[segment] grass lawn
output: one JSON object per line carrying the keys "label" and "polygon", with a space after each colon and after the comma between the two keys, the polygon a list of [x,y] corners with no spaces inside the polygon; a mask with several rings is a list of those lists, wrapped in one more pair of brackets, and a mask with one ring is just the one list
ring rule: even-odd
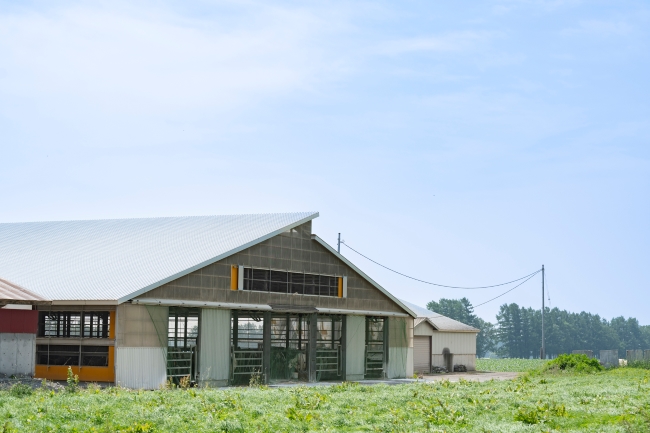
{"label": "grass lawn", "polygon": [[284,389],[251,388],[130,391],[117,388],[81,390],[75,393],[38,390],[21,396],[19,390],[0,391],[0,432],[56,431],[61,432],[270,432],[319,431],[474,432],[547,432],[551,431],[636,432],[650,432],[650,371],[640,369],[622,368],[589,375],[567,373],[523,376],[512,381],[478,383],[462,381],[458,383],[442,382],[368,386],[346,384],[323,387]]}
{"label": "grass lawn", "polygon": [[525,372],[540,368],[546,363],[546,360],[538,359],[518,359],[514,358],[496,359],[481,358],[477,359],[476,368],[479,371],[508,372]]}

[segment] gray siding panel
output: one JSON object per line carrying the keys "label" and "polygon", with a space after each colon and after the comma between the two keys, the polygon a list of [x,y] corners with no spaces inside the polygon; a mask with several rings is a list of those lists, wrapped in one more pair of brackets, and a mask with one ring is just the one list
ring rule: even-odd
{"label": "gray siding panel", "polygon": [[117,346],[130,347],[166,347],[168,307],[147,306],[127,304],[120,304],[117,309]]}

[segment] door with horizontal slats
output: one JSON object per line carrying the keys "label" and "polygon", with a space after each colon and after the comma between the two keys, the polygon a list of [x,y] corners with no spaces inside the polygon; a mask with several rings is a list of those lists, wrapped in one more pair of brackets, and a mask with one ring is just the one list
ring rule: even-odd
{"label": "door with horizontal slats", "polygon": [[430,373],[431,369],[431,338],[428,336],[414,336],[414,373]]}

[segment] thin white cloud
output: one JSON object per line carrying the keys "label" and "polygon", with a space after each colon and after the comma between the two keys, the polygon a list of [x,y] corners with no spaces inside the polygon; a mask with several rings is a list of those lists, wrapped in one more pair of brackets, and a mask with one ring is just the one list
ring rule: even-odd
{"label": "thin white cloud", "polygon": [[579,22],[578,26],[562,30],[561,33],[567,35],[579,34],[607,36],[616,35],[627,35],[634,31],[634,26],[627,21],[618,19],[619,20],[587,20]]}
{"label": "thin white cloud", "polygon": [[312,10],[274,8],[254,5],[237,15],[230,10],[217,20],[177,16],[172,11],[116,5],[107,10],[97,7],[73,7],[46,11],[0,15],[0,69],[3,73],[0,82],[0,96],[33,102],[56,116],[60,111],[56,107],[66,106],[68,112],[93,110],[105,114],[137,115],[146,112],[173,116],[179,112],[212,109],[229,111],[259,98],[306,89],[337,76],[340,59],[327,43],[317,44],[338,31],[327,15],[323,16]]}
{"label": "thin white cloud", "polygon": [[426,36],[393,40],[385,43],[380,49],[381,52],[388,54],[398,54],[416,52],[455,52],[471,50],[488,41],[494,37],[494,33],[486,32],[465,31],[450,33],[438,36]]}

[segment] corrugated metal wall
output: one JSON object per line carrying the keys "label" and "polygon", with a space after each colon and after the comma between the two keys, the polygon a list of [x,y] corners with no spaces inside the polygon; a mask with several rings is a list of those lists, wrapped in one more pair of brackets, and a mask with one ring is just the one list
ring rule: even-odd
{"label": "corrugated metal wall", "polygon": [[199,363],[199,380],[202,385],[215,386],[227,386],[229,377],[230,363],[231,311],[223,309],[201,309],[201,316],[200,342]]}
{"label": "corrugated metal wall", "polygon": [[346,380],[360,380],[364,378],[364,371],[365,365],[364,361],[365,353],[365,316],[356,316],[348,315],[346,319]]}
{"label": "corrugated metal wall", "polygon": [[34,375],[35,349],[35,343],[36,335],[24,333],[0,333],[0,373],[11,375],[17,374]]}
{"label": "corrugated metal wall", "polygon": [[166,349],[158,347],[118,347],[116,351],[116,381],[117,385],[134,389],[157,389],[166,382],[166,372],[165,353]]}
{"label": "corrugated metal wall", "polygon": [[0,333],[19,334],[19,333],[36,334],[38,330],[38,311],[34,310],[24,310],[0,308]]}
{"label": "corrugated metal wall", "polygon": [[432,336],[432,354],[442,354],[444,348],[448,348],[453,354],[476,354],[476,333],[454,333],[440,332]]}

